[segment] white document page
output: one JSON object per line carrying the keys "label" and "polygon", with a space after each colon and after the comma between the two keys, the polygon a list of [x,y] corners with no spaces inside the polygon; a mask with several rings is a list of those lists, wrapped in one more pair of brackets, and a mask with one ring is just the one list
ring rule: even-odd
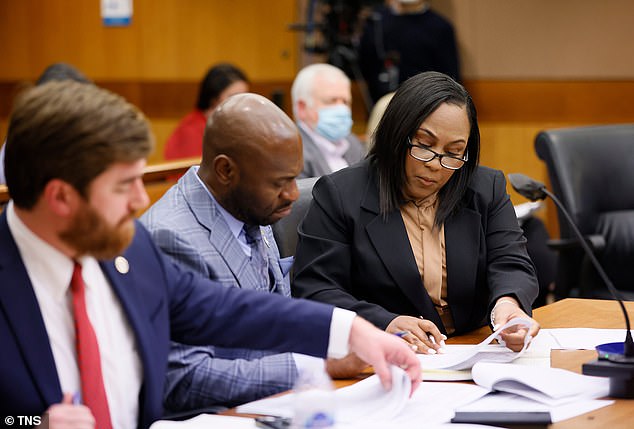
{"label": "white document page", "polygon": [[215,428],[230,429],[252,429],[257,428],[254,419],[248,418],[229,416],[225,416],[209,414],[202,414],[191,419],[180,421],[173,421],[161,420],[157,421],[150,426],[150,429],[207,429],[217,427]]}
{"label": "white document page", "polygon": [[503,391],[517,394],[551,406],[572,402],[582,399],[594,399],[607,396],[609,391],[609,379],[604,377],[595,377],[578,374],[564,369],[523,366],[485,362],[481,362],[473,366],[472,373],[474,382],[483,387],[493,390]]}
{"label": "white document page", "polygon": [[[397,415],[403,408],[408,400],[411,389],[411,383],[406,373],[400,368],[392,366],[392,389],[387,391],[383,388],[378,377],[374,375],[349,386],[334,391],[336,407],[336,422],[354,422],[360,419],[381,420]],[[242,405],[237,408],[238,412],[243,413],[260,414],[287,417],[293,417],[293,407],[294,395],[290,393],[279,397],[267,398]]]}
{"label": "white document page", "polygon": [[584,328],[558,328],[556,329],[541,329],[539,335],[532,341],[531,347],[552,349],[589,350],[593,350],[597,345],[606,343],[621,342],[625,340],[626,329],[606,329]]}
{"label": "white document page", "polygon": [[403,409],[399,415],[380,425],[374,426],[378,428],[418,429],[430,427],[437,424],[448,423],[454,415],[455,408],[465,405],[486,395],[489,391],[485,388],[471,384],[435,382],[423,382]]}
{"label": "white document page", "polygon": [[[389,427],[420,429],[422,422],[427,427],[436,424],[447,423],[453,416],[455,407],[467,404],[487,394],[489,390],[476,385],[448,383],[422,383],[413,396],[409,399],[410,381],[402,370],[393,368],[393,388],[390,392],[383,390],[377,375],[372,376],[353,385],[338,389],[335,393],[337,407],[336,412],[337,427],[345,428],[382,429]],[[238,412],[293,417],[293,394],[282,396],[255,401],[238,407]]]}
{"label": "white document page", "polygon": [[432,355],[426,355],[420,354],[418,357],[424,370],[427,369],[462,370],[469,369],[477,362],[481,361],[504,362],[509,362],[518,358],[524,353],[531,339],[529,336],[526,337],[524,346],[520,352],[514,352],[504,346],[497,344],[491,344],[494,339],[498,338],[501,331],[508,328],[516,325],[520,325],[529,328],[534,322],[528,319],[517,318],[511,320],[501,327],[480,343],[476,345],[467,345],[447,346],[444,353]]}

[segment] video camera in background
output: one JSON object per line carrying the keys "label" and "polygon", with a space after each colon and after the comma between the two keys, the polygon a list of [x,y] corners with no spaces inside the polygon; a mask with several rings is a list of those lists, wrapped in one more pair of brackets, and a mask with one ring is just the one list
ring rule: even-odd
{"label": "video camera in background", "polygon": [[368,112],[372,103],[359,67],[357,51],[358,42],[364,21],[371,13],[374,6],[382,4],[383,0],[308,0],[306,11],[306,23],[297,23],[290,26],[291,30],[304,32],[304,51],[313,54],[321,54],[325,56],[325,61],[343,70],[352,81],[358,81]]}

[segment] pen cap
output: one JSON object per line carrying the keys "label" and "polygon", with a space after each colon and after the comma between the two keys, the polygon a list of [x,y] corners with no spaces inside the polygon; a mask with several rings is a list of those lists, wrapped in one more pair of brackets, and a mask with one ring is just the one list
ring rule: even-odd
{"label": "pen cap", "polygon": [[319,361],[315,364],[308,365],[299,370],[299,373],[293,389],[293,396],[294,412],[292,428],[295,429],[333,428],[335,423],[335,407],[334,388],[331,380],[325,369],[324,361]]}

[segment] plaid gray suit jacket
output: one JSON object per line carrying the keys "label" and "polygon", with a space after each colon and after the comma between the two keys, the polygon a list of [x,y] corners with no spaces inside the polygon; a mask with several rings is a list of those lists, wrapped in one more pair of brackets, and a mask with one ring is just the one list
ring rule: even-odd
{"label": "plaid gray suit jacket", "polygon": [[[159,247],[177,261],[228,287],[254,289],[258,274],[230,230],[218,208],[196,176],[197,168],[193,166],[175,185],[140,218]],[[295,380],[298,371],[290,353],[276,354],[251,350],[214,347],[194,347],[173,343],[169,358],[165,396],[165,408],[171,411],[181,411],[218,405],[225,407],[230,407],[289,389]],[[290,297],[288,270],[291,261],[280,260],[279,252],[270,226],[262,227],[262,233],[270,246],[266,246],[270,274],[274,281],[273,292]]]}

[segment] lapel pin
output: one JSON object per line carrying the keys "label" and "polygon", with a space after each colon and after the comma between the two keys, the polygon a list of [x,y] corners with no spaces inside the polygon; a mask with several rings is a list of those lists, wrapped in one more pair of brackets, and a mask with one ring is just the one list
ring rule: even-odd
{"label": "lapel pin", "polygon": [[128,273],[129,269],[129,263],[126,258],[123,257],[123,256],[119,256],[115,258],[114,263],[116,269],[119,273],[124,274]]}

